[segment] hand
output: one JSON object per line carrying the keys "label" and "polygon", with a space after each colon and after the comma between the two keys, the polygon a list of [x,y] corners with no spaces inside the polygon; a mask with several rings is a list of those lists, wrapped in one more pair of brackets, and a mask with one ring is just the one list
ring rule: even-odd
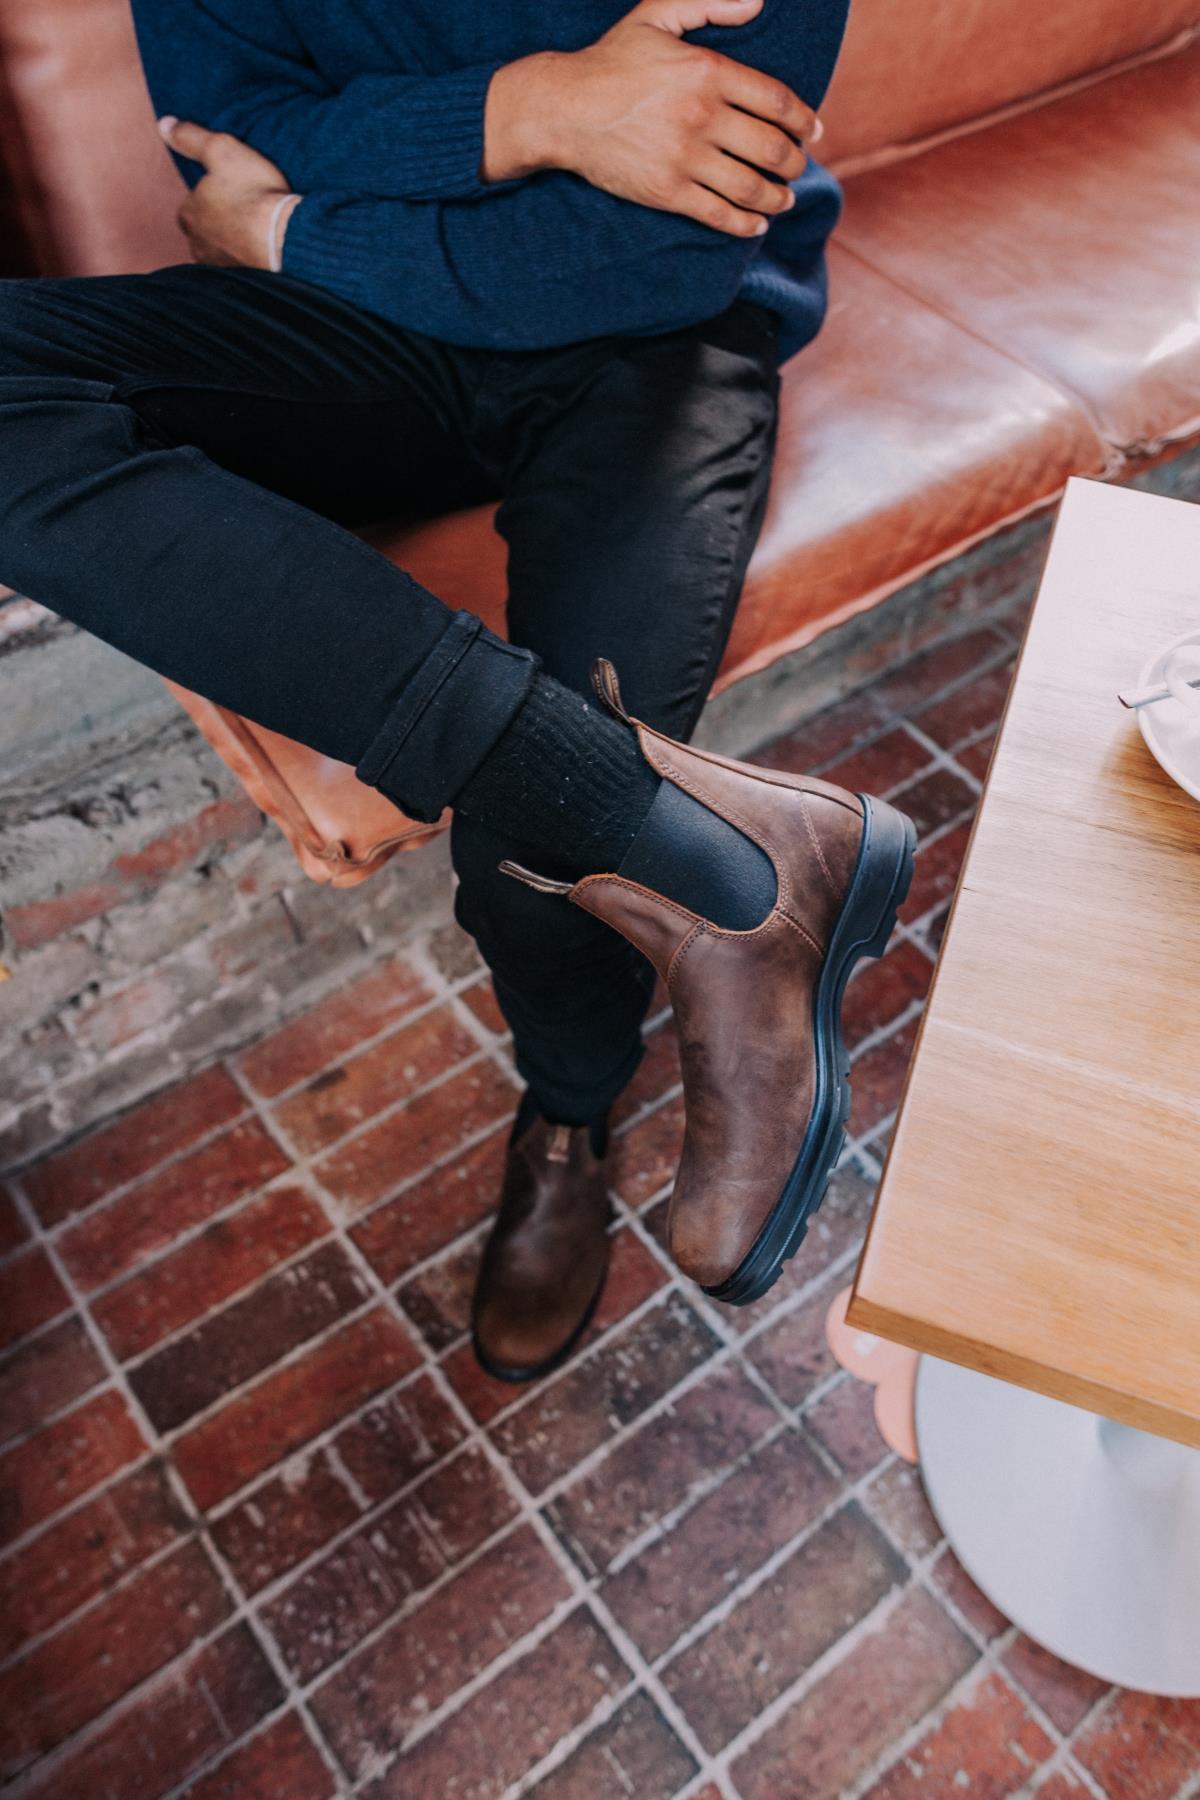
{"label": "hand", "polygon": [[278,253],[289,215],[299,197],[288,207],[282,207],[275,226],[275,245],[268,244],[272,212],[281,197],[291,192],[281,171],[265,157],[229,134],[210,131],[194,123],[163,117],[158,125],[165,142],[177,153],[202,165],[207,172],[185,198],[178,216],[196,262],[270,269],[272,247],[278,267]]}
{"label": "hand", "polygon": [[794,202],[787,184],[801,173],[807,161],[799,140],[821,135],[815,113],[782,82],[717,52],[682,41],[682,34],[706,24],[729,26],[745,23],[759,13],[764,0],[644,0],[593,45],[574,53],[547,52],[522,59],[499,70],[490,84],[485,115],[484,181],[499,181],[551,167],[573,170],[594,186],[651,207],[680,213],[738,237],[758,235]]}

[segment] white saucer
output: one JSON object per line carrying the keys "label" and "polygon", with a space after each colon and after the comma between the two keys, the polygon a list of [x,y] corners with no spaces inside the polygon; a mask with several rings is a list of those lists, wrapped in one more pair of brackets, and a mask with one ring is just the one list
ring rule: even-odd
{"label": "white saucer", "polygon": [[[1174,781],[1196,800],[1200,801],[1200,711],[1192,712],[1173,696],[1139,710],[1138,719],[1144,740],[1157,761]],[[1200,646],[1200,629],[1195,629],[1163,648],[1144,667],[1139,678],[1139,686],[1161,685],[1166,661],[1177,650],[1187,646]]]}

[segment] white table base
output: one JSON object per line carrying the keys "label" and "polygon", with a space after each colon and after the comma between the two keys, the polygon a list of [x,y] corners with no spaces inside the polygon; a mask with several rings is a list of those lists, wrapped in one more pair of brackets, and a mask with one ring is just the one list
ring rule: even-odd
{"label": "white table base", "polygon": [[934,1512],[962,1564],[990,1601],[1032,1638],[1061,1658],[1107,1681],[1160,1695],[1200,1697],[1200,1451],[1105,1420],[1058,1401],[928,1356],[921,1358],[916,1382],[916,1433],[924,1481]]}

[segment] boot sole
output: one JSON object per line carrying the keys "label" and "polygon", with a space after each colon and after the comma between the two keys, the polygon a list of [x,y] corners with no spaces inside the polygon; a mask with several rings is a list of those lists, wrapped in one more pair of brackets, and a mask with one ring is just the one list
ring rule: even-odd
{"label": "boot sole", "polygon": [[778,1201],[744,1260],[724,1281],[701,1291],[726,1304],[747,1305],[767,1293],[804,1239],[809,1221],[819,1207],[846,1140],[845,1126],[850,1112],[849,1056],[842,1037],[841,1010],[847,981],[859,959],[882,956],[911,883],[916,842],[915,828],[907,816],[884,802],[860,795],[864,810],[864,830],[855,871],[834,931],[814,999],[814,1034],[817,1067],[814,1102],[802,1147]]}

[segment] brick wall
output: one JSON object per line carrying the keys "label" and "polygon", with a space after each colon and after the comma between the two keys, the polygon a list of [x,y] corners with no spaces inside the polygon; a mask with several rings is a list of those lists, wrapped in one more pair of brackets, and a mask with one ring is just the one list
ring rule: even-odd
{"label": "brick wall", "polygon": [[[449,917],[450,881],[445,842],[402,856],[359,889],[333,891],[303,878],[285,845],[153,675],[23,598],[0,603],[0,1168],[16,1165],[256,1036],[364,969],[380,952]],[[1014,527],[890,599],[884,606],[719,698],[706,714],[701,739],[742,754],[787,729],[925,643],[961,633],[1035,586],[1049,525],[1041,518]],[[1157,490],[1200,497],[1200,451],[1192,451],[1141,478]]]}

